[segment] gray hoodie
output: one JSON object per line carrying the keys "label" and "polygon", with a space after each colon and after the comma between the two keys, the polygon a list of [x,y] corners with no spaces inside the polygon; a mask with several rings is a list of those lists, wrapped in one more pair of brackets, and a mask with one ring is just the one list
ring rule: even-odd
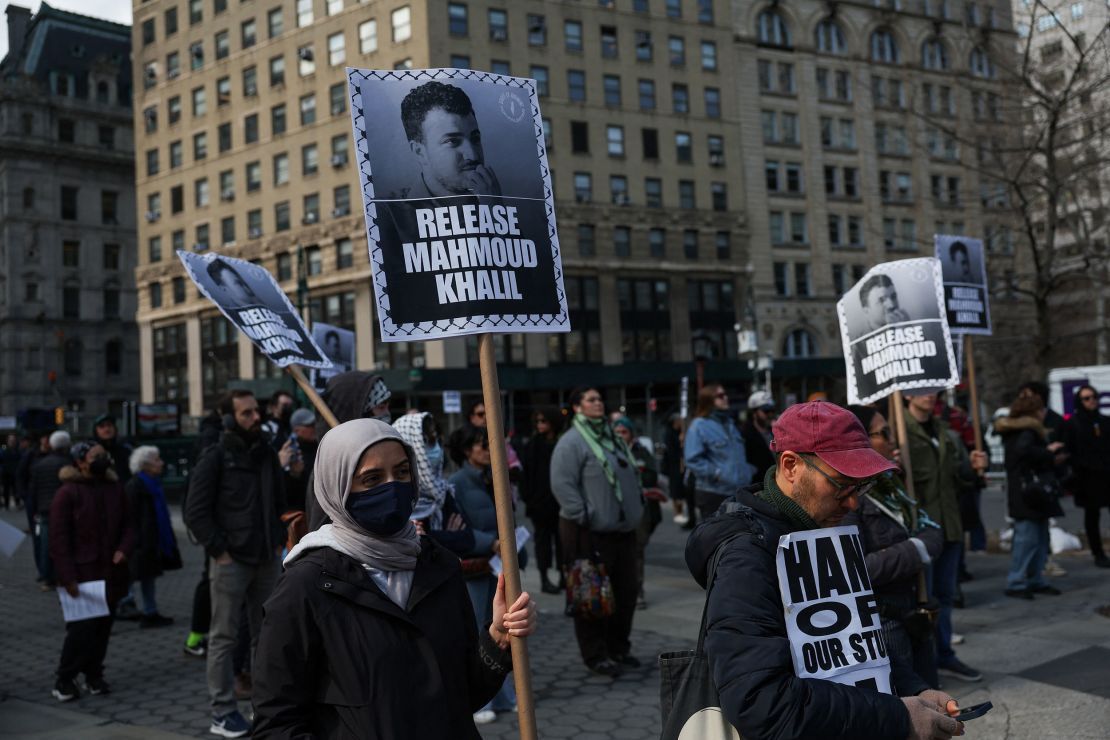
{"label": "gray hoodie", "polygon": [[572,426],[559,440],[555,447],[551,462],[551,489],[560,507],[560,516],[581,525],[586,524],[586,508],[589,513],[589,530],[596,532],[630,532],[638,527],[642,511],[642,494],[637,467],[634,460],[627,460],[607,450],[605,452],[620,484],[624,502],[619,501],[612,487],[607,480],[602,466],[578,430]]}

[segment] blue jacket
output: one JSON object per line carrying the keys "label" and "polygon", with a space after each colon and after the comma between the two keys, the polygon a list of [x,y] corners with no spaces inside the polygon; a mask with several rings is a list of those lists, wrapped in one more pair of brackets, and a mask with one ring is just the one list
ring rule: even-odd
{"label": "blue jacket", "polygon": [[724,423],[711,416],[695,418],[686,432],[684,451],[687,470],[693,473],[696,479],[695,486],[697,490],[723,495],[732,495],[740,488],[751,482],[755,471],[753,466],[747,463],[743,436],[731,419]]}
{"label": "blue jacket", "polygon": [[455,503],[473,532],[474,540],[473,550],[462,557],[481,557],[491,555],[492,544],[498,537],[496,514],[492,491],[484,478],[483,471],[464,461],[461,468],[448,479],[454,487]]}

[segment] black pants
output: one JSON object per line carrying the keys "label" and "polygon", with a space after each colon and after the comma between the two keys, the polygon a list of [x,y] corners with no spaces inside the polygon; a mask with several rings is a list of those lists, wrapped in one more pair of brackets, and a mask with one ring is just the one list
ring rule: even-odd
{"label": "black pants", "polygon": [[74,680],[78,674],[84,673],[87,681],[103,677],[104,663],[114,617],[110,616],[101,617],[66,623],[66,635],[57,672],[58,678],[62,680]]}
{"label": "black pants", "polygon": [[194,592],[190,631],[200,634],[206,634],[210,631],[211,617],[211,604],[210,587],[207,566],[207,556],[205,556],[202,577]]}
{"label": "black pants", "polygon": [[560,518],[560,535],[563,540],[563,549],[568,563],[589,553],[590,539],[610,578],[615,606],[613,615],[603,619],[587,620],[578,616],[574,618],[575,634],[583,660],[587,665],[629,654],[631,647],[630,636],[638,592],[636,532],[612,533],[587,533],[575,523]]}
{"label": "black pants", "polygon": [[1105,555],[1103,550],[1100,527],[1100,518],[1101,506],[1084,506],[1084,519],[1086,532],[1089,546],[1093,556],[1097,557]]}
{"label": "black pants", "polygon": [[561,542],[558,531],[558,517],[550,518],[538,518],[532,519],[534,530],[533,536],[536,561],[538,569],[542,573],[553,566],[557,567],[563,562]]}

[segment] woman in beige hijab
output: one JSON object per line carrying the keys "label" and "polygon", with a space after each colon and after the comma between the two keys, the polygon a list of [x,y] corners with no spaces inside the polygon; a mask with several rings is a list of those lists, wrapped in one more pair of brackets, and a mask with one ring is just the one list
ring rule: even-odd
{"label": "woman in beige hijab", "polygon": [[458,558],[427,537],[420,537],[410,519],[417,493],[413,481],[413,454],[393,428],[377,419],[357,419],[337,426],[323,437],[316,458],[314,494],[332,522],[302,539],[285,560],[286,569],[267,605],[253,671],[256,738],[377,738],[393,740],[480,739],[471,715],[494,696],[511,667],[510,636],[526,637],[536,629],[535,608],[527,592],[507,607],[502,580],[493,599],[493,622],[477,630]]}

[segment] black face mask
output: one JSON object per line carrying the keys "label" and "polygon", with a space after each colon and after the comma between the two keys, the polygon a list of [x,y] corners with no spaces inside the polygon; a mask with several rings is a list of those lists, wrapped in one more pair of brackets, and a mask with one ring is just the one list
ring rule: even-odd
{"label": "black face mask", "polygon": [[106,455],[101,455],[94,458],[89,465],[91,474],[96,477],[104,477],[112,465],[112,461],[110,457]]}
{"label": "black face mask", "polygon": [[412,481],[391,481],[364,491],[352,491],[347,498],[346,508],[356,522],[366,531],[379,536],[390,536],[399,532],[406,525],[412,513],[415,491]]}

